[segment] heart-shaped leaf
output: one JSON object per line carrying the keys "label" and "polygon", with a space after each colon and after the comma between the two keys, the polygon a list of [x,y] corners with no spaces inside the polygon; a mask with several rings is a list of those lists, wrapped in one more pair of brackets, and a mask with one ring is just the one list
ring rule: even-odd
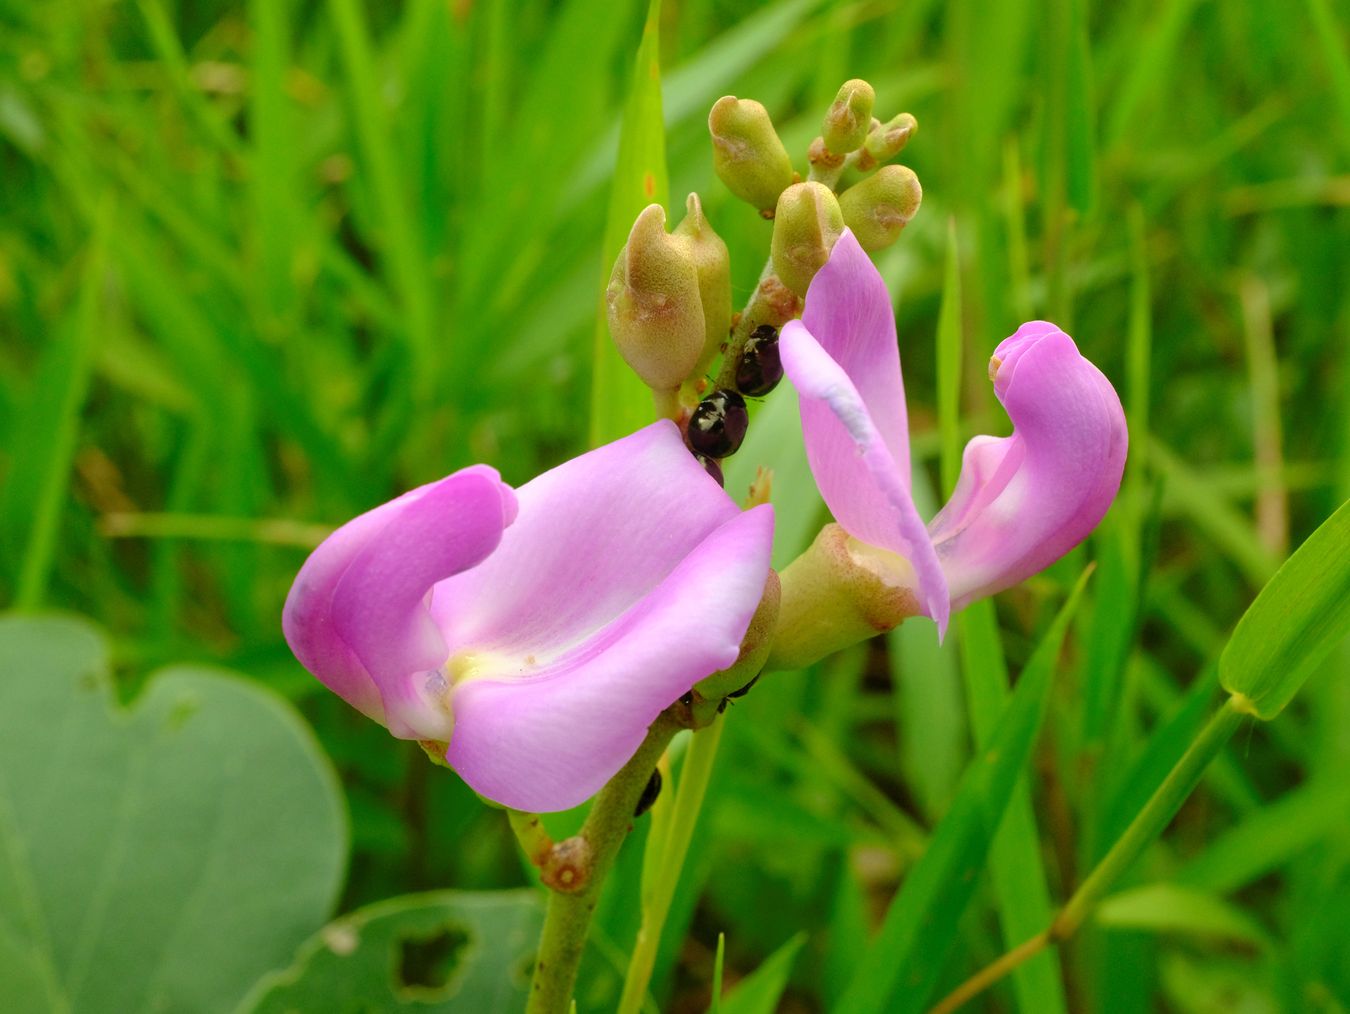
{"label": "heart-shaped leaf", "polygon": [[96,628],[75,619],[0,617],[0,982],[8,1011],[210,1011],[231,1009],[262,974],[287,962],[296,947],[329,915],[341,885],[346,853],[346,820],[338,782],[312,733],[287,703],[254,683],[220,672],[179,667],[156,674],[129,710],[114,703],[106,642]]}

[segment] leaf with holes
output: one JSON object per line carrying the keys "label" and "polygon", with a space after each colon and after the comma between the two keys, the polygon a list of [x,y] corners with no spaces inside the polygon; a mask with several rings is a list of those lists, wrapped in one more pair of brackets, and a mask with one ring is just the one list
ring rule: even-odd
{"label": "leaf with holes", "polygon": [[264,978],[240,1009],[258,1014],[280,1014],[300,1010],[387,1010],[411,1002],[427,1014],[455,1011],[510,1011],[524,1008],[543,911],[537,891],[525,889],[493,892],[441,891],[403,896],[372,904],[335,921],[302,947],[291,967]]}
{"label": "leaf with holes", "polygon": [[225,673],[182,668],[160,672],[128,710],[114,703],[105,639],[97,629],[73,618],[0,617],[0,987],[6,1011],[228,1011],[262,974],[280,965],[333,908],[346,857],[346,820],[335,775],[310,731],[288,705],[269,691]]}

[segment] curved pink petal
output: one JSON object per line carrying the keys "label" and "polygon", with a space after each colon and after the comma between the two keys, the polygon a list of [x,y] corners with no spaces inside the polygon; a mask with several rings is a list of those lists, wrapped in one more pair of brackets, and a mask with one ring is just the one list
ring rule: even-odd
{"label": "curved pink petal", "polygon": [[283,611],[283,631],[300,663],[347,701],[403,738],[446,738],[449,718],[434,700],[427,699],[420,681],[446,661],[445,642],[425,609],[424,598],[433,583],[478,564],[494,550],[516,513],[516,499],[493,468],[476,465],[410,492],[343,525],[313,552],[296,578]]}
{"label": "curved pink petal", "polygon": [[883,280],[847,231],[809,288],[802,322],[791,321],[781,330],[780,347],[784,369],[799,394],[805,448],[817,486],[836,520],[854,539],[898,553],[913,565],[918,583],[917,596],[925,611],[945,631],[950,607],[944,575],[911,496],[907,424],[893,317]]}
{"label": "curved pink petal", "polygon": [[664,419],[629,436],[572,459],[518,488],[519,515],[495,553],[479,567],[435,587],[431,608],[452,653],[463,651],[516,656],[533,655],[540,663],[568,651],[636,603],[661,582],[682,559],[720,525],[740,513],[734,503],[688,452],[674,423]]}
{"label": "curved pink petal", "polygon": [[1010,438],[976,437],[965,447],[961,477],[950,501],[928,527],[951,589],[953,609],[1000,591],[1045,568],[1082,541],[1101,520],[1119,488],[1127,449],[1127,431],[1121,403],[1110,383],[1092,363],[1080,355],[1072,339],[1048,322],[1032,321],[998,346],[991,367],[996,392],[1015,425]]}
{"label": "curved pink petal", "polygon": [[[680,549],[673,567],[626,609],[561,654],[538,666],[506,664],[504,672],[490,659],[452,691],[456,723],[446,756],[450,764],[478,793],[515,809],[544,812],[570,808],[590,797],[629,760],[660,712],[707,675],[732,665],[762,594],[769,567],[773,522],[772,509],[765,505],[723,521],[692,548]],[[619,564],[634,548],[621,528],[613,530],[608,554]],[[599,533],[582,529],[574,537],[596,537]],[[610,566],[590,568],[615,575]],[[659,552],[644,536],[642,545]]]}

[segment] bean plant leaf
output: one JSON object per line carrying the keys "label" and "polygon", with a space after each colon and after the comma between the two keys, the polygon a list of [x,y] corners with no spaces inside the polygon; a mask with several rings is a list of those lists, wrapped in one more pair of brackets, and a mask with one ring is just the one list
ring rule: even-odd
{"label": "bean plant leaf", "polygon": [[157,673],[129,709],[114,703],[107,644],[98,629],[76,618],[0,617],[0,989],[6,1011],[228,1011],[263,973],[281,964],[331,911],[341,884],[347,849],[346,818],[336,777],[312,734],[289,705],[268,690],[223,672],[179,667]]}
{"label": "bean plant leaf", "polygon": [[283,1014],[294,1011],[391,1010],[408,1003],[425,1012],[508,1011],[524,1009],[543,912],[538,892],[524,889],[505,891],[437,891],[397,897],[366,906],[331,923],[302,947],[292,965],[263,979],[240,1009],[258,1014]]}

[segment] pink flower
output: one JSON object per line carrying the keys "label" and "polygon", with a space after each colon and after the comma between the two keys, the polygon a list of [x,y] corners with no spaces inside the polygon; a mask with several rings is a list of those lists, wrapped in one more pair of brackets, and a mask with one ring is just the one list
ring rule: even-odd
{"label": "pink flower", "polygon": [[285,635],[297,658],[328,687],[400,738],[447,743],[446,760],[479,794],[513,808],[532,811],[566,810],[591,796],[631,757],[658,714],[700,680],[733,664],[768,576],[773,520],[767,505],[742,513],[686,450],[675,425],[665,420],[559,466],[514,491],[489,466],[472,466],[406,494],[345,524],[315,551],[298,574],[282,615]]}
{"label": "pink flower", "polygon": [[944,632],[950,611],[1008,587],[1045,568],[1083,540],[1101,520],[1119,488],[1127,449],[1127,429],[1119,399],[1108,380],[1053,323],[1030,321],[997,347],[989,367],[995,391],[1015,425],[1007,438],[976,437],[966,445],[960,479],[949,503],[925,526],[913,503],[905,399],[891,302],[883,280],[850,232],[845,231],[809,287],[802,319],[786,325],[779,340],[784,370],[798,391],[807,454],[817,484],[834,517],[853,539],[899,556],[868,554],[868,566],[883,568],[882,579],[912,589],[922,609]]}

